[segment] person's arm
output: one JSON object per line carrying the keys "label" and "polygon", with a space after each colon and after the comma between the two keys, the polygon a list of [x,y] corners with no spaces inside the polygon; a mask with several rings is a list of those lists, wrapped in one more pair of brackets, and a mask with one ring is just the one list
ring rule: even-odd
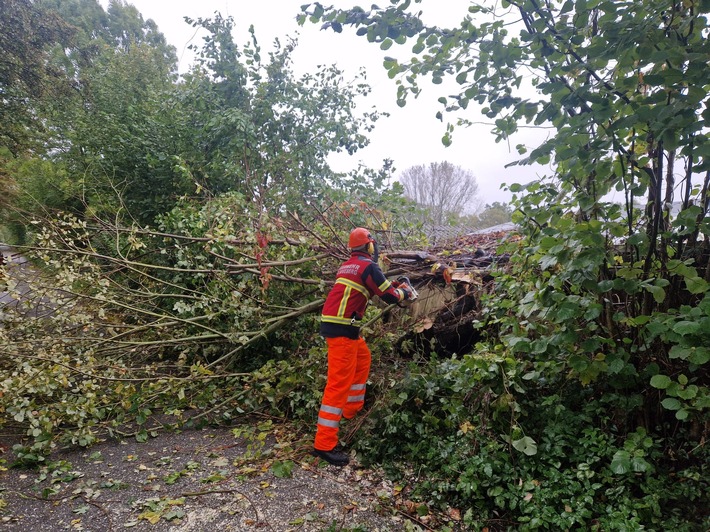
{"label": "person's arm", "polygon": [[382,299],[385,303],[390,304],[399,303],[407,299],[408,295],[405,287],[396,287],[387,279],[382,271],[377,264],[373,263],[368,269],[370,274],[366,281],[371,291]]}

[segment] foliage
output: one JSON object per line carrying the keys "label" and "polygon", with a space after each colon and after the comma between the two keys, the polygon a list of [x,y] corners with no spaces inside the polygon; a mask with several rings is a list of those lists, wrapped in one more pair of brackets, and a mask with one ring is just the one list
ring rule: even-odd
{"label": "foliage", "polygon": [[[378,171],[360,168],[342,176],[332,171],[327,162],[328,155],[339,152],[353,153],[368,144],[367,134],[382,114],[374,110],[357,116],[354,99],[369,93],[363,73],[350,80],[336,66],[325,66],[297,78],[293,72],[290,60],[297,42],[275,43],[275,50],[263,58],[253,27],[250,31],[250,42],[241,48],[234,42],[232,18],[198,19],[189,23],[208,32],[193,69],[179,80],[175,76],[175,52],[151,20],[145,21],[133,6],[120,2],[111,2],[106,12],[94,1],[76,0],[65,2],[46,0],[37,4],[54,19],[75,29],[72,42],[57,46],[57,36],[37,44],[24,34],[15,35],[22,44],[41,46],[42,58],[62,81],[73,88],[64,98],[45,98],[23,111],[47,128],[46,135],[36,138],[40,148],[28,156],[30,164],[18,161],[4,172],[17,181],[22,208],[38,214],[46,207],[56,207],[81,215],[119,216],[146,224],[173,208],[182,197],[206,198],[233,190],[266,209],[305,209],[308,202],[317,202],[334,187],[353,194],[373,197],[386,188],[383,184],[390,174],[390,161]],[[28,101],[29,88],[17,82],[18,105]],[[62,195],[65,203],[55,205]],[[40,174],[39,167],[50,170]]]}
{"label": "foliage", "polygon": [[[58,46],[68,47],[74,44],[77,30],[52,12],[47,12],[36,2],[28,0],[4,0],[0,5],[0,56],[4,57],[0,65],[0,91],[2,98],[0,109],[0,197],[7,203],[13,202],[18,195],[20,187],[10,165],[18,158],[43,149],[43,143],[49,135],[50,128],[39,111],[47,102],[55,102],[60,105],[68,100],[71,92],[71,81],[51,60],[51,49]],[[24,230],[4,204],[0,212],[0,227],[2,238],[8,241],[22,241]]]}
{"label": "foliage", "polygon": [[[509,32],[506,18],[497,18],[496,8],[473,4],[460,27],[452,30],[426,26],[409,10],[412,2],[404,1],[385,8],[335,10],[314,3],[307,12],[313,21],[322,20],[336,31],[348,24],[384,49],[414,39],[413,58],[406,64],[390,58],[384,63],[393,78],[398,78],[400,103],[419,91],[417,81],[430,73],[435,84],[448,75],[455,76],[462,92],[442,99],[447,111],[463,110],[474,101],[484,106],[481,111],[496,122],[494,131],[502,140],[515,132],[519,121],[554,127],[556,133],[530,153],[520,164],[553,162],[554,175],[524,186],[514,185],[518,221],[529,240],[517,253],[509,276],[500,277],[500,297],[492,299],[490,308],[499,318],[505,343],[514,352],[530,352],[563,362],[584,385],[599,380],[633,390],[642,384],[635,379],[690,371],[698,382],[697,396],[704,397],[707,366],[704,351],[689,351],[682,334],[663,334],[668,327],[677,327],[695,343],[694,332],[670,316],[692,313],[695,319],[705,319],[705,305],[699,304],[708,289],[707,248],[700,240],[708,231],[707,151],[708,139],[703,132],[708,98],[702,74],[708,56],[706,3],[677,4],[668,12],[666,3],[578,2],[505,2],[521,24],[518,34]],[[531,69],[538,98],[524,97],[522,71]],[[681,192],[680,213],[674,217],[670,212],[677,186]],[[606,198],[614,190],[624,194],[625,204],[615,204]],[[681,159],[686,170],[676,184],[675,169]]]}
{"label": "foliage", "polygon": [[104,45],[108,45],[119,52],[124,52],[137,45],[146,44],[161,52],[166,63],[174,63],[176,59],[174,47],[167,44],[165,37],[158,29],[154,21],[144,19],[135,6],[122,0],[109,0],[107,10],[103,8],[100,3],[90,0],[41,0],[37,2],[46,11],[60,17],[74,26],[78,30],[77,41],[71,49],[63,51],[70,55],[74,61],[74,68],[86,66],[91,59],[101,52],[100,48]]}
{"label": "foliage", "polygon": [[[154,414],[168,414],[172,426],[205,421],[225,421],[256,411],[311,420],[324,384],[322,368],[323,342],[317,339],[317,318],[332,271],[346,254],[347,235],[354,224],[375,227],[388,216],[363,204],[334,204],[323,213],[315,210],[306,218],[293,215],[289,221],[258,212],[238,194],[230,193],[203,203],[186,200],[160,219],[159,228],[117,225],[101,218],[83,219],[68,214],[34,222],[35,245],[27,250],[36,266],[4,276],[9,295],[18,302],[3,308],[0,355],[0,394],[8,398],[0,408],[0,425],[21,429],[29,440],[14,450],[20,463],[40,462],[58,441],[88,446],[102,434],[133,435],[143,441],[160,428],[152,421]],[[343,241],[329,248],[324,235],[340,235]]]}
{"label": "foliage", "polygon": [[[2,174],[15,184],[12,196],[2,198],[3,214],[14,228],[23,222],[12,211],[17,209],[43,215],[47,209],[57,208],[80,214],[87,210],[95,212],[115,212],[116,206],[109,203],[117,188],[127,190],[123,196],[132,199],[131,193],[146,195],[146,190],[136,186],[138,176],[143,179],[153,171],[162,188],[166,172],[173,179],[166,152],[170,147],[164,121],[170,116],[161,104],[166,89],[171,87],[175,55],[152,21],[145,22],[135,8],[120,2],[112,2],[106,13],[97,2],[77,0],[58,2],[47,0],[29,3],[28,14],[20,10],[17,17],[43,19],[34,26],[42,29],[35,38],[20,32],[21,24],[6,33],[13,37],[13,49],[37,48],[32,57],[23,56],[28,72],[33,62],[40,62],[47,79],[29,76],[28,83],[14,85],[12,89],[17,95],[17,108],[7,108],[15,119],[28,114],[33,120],[26,127],[27,137],[23,150],[13,148],[13,158],[2,158]],[[159,208],[164,207],[154,193],[149,196]],[[53,33],[48,30],[51,24],[58,28]],[[146,205],[134,205],[137,212]]]}
{"label": "foliage", "polygon": [[118,189],[127,207],[137,219],[146,220],[172,206],[176,192],[183,194],[192,189],[192,183],[180,179],[180,174],[173,169],[172,157],[175,152],[174,110],[165,102],[173,87],[176,60],[174,48],[168,46],[152,21],[145,22],[133,6],[113,1],[106,13],[97,5],[91,6],[81,2],[59,2],[54,8],[64,17],[81,28],[79,45],[59,59],[67,66],[67,75],[80,79],[78,90],[72,105],[60,107],[49,106],[45,111],[52,121],[55,133],[53,140],[56,151],[48,157],[65,168],[68,178],[82,191],[63,207],[77,213],[101,213],[114,212],[120,207],[111,203]]}
{"label": "foliage", "polygon": [[0,65],[0,92],[4,96],[0,108],[0,147],[6,148],[16,155],[36,147],[38,132],[44,130],[42,122],[34,111],[42,99],[58,99],[70,89],[69,81],[49,60],[49,48],[55,45],[70,46],[75,36],[75,29],[54,14],[46,12],[33,0],[3,0],[0,4],[0,55],[4,58]]}
{"label": "foliage", "polygon": [[[379,461],[411,483],[411,492],[431,507],[459,506],[463,526],[526,529],[706,529],[708,395],[710,300],[707,106],[707,2],[505,2],[500,6],[471,4],[459,28],[428,27],[411,9],[412,1],[395,1],[385,8],[334,10],[315,3],[302,16],[339,32],[348,24],[384,49],[413,40],[411,61],[388,58],[384,65],[398,84],[398,103],[418,93],[421,77],[431,75],[435,85],[451,74],[461,91],[441,98],[442,112],[461,113],[475,102],[493,123],[498,139],[508,139],[523,121],[554,131],[519,163],[549,164],[553,175],[509,189],[515,194],[513,219],[522,235],[500,248],[511,258],[506,269],[495,272],[495,290],[481,296],[479,326],[486,340],[474,351],[445,360],[379,361],[374,367],[369,431],[356,444],[367,460]],[[32,159],[3,152],[3,170],[44,206],[73,210],[36,224],[34,259],[43,272],[25,286],[9,275],[3,277],[12,297],[29,303],[4,310],[0,339],[0,425],[23,430],[28,439],[14,451],[20,463],[38,463],[58,440],[88,446],[101,431],[147,439],[158,429],[150,420],[157,411],[180,423],[227,420],[255,410],[312,421],[322,384],[322,357],[314,316],[346,246],[342,240],[354,225],[369,226],[385,249],[407,234],[398,215],[409,207],[398,189],[383,186],[390,167],[335,176],[324,161],[329,152],[359,150],[377,115],[353,116],[353,97],[368,93],[365,85],[348,86],[337,68],[325,68],[296,81],[290,71],[291,42],[262,63],[257,39],[241,49],[232,40],[230,18],[194,21],[210,31],[197,66],[180,84],[173,84],[169,56],[150,26],[123,4],[112,3],[115,22],[96,11],[84,19],[107,29],[105,46],[68,49],[53,56],[79,84],[81,98],[69,106],[34,105],[55,136]],[[393,323],[373,329],[375,352],[390,353]],[[451,142],[454,125],[448,123],[443,143]],[[19,296],[28,287],[38,299]]]}
{"label": "foliage", "polygon": [[[37,236],[37,250],[56,272],[57,286],[70,296],[87,297],[102,303],[106,311],[131,314],[134,328],[107,338],[110,350],[142,345],[146,327],[151,331],[148,344],[160,349],[163,357],[179,356],[190,362],[211,363],[221,357],[237,359],[240,352],[246,361],[253,358],[260,345],[265,322],[278,330],[284,323],[281,317],[297,316],[302,307],[309,309],[323,288],[320,282],[307,280],[317,276],[325,256],[314,255],[307,242],[281,237],[283,221],[261,218],[238,194],[228,194],[204,203],[186,201],[161,218],[159,228],[153,231],[136,227],[111,226],[106,220],[96,219],[91,223],[68,216],[43,229]],[[283,334],[284,344],[271,341],[268,357],[277,356],[290,345],[290,335]],[[74,273],[80,263],[83,271],[80,278]],[[177,353],[171,349],[174,345],[182,346]],[[253,224],[244,225],[246,219],[253,219]]]}
{"label": "foliage", "polygon": [[457,508],[465,528],[517,529],[565,529],[574,528],[599,530],[647,527],[662,529],[700,530],[705,515],[698,505],[710,491],[702,466],[708,450],[682,438],[675,440],[675,463],[665,460],[661,442],[640,428],[625,436],[618,426],[621,405],[616,405],[612,396],[596,398],[594,390],[569,381],[563,373],[550,380],[536,378],[528,371],[534,363],[483,351],[448,360],[433,359],[425,363],[413,364],[393,374],[391,368],[381,387],[383,393],[369,419],[367,434],[357,445],[363,459],[384,464],[406,487],[407,492],[432,508]]}
{"label": "foliage", "polygon": [[512,219],[513,209],[511,205],[506,203],[495,202],[492,204],[486,204],[481,211],[471,216],[467,217],[467,224],[471,227],[479,229],[483,229],[511,222]]}
{"label": "foliage", "polygon": [[286,209],[300,211],[309,203],[318,203],[318,199],[331,189],[351,190],[372,183],[378,191],[383,189],[376,181],[355,173],[348,179],[331,171],[327,161],[328,155],[341,152],[352,154],[369,143],[366,136],[381,115],[376,111],[355,115],[355,98],[369,95],[370,89],[364,82],[364,72],[349,81],[336,66],[325,66],[297,78],[292,69],[292,55],[297,43],[290,40],[284,45],[277,39],[274,50],[264,59],[253,28],[249,29],[251,42],[240,48],[233,40],[233,20],[216,15],[214,19],[199,19],[191,23],[210,31],[196,64],[176,93],[176,99],[182,110],[181,129],[188,132],[180,156],[183,160],[183,169],[200,188],[211,195],[234,190],[268,210]]}
{"label": "foliage", "polygon": [[[530,456],[515,466],[533,472],[529,481],[553,478],[562,491],[545,493],[546,503],[533,510],[537,497],[506,503],[516,484],[501,484],[494,491],[477,493],[483,504],[511,512],[510,526],[561,528],[679,527],[689,529],[708,517],[685,508],[684,489],[673,482],[674,474],[697,476],[701,471],[673,461],[675,449],[703,454],[708,412],[708,363],[705,328],[710,274],[707,241],[709,219],[706,63],[708,59],[707,2],[535,2],[472,3],[456,28],[427,26],[411,1],[404,0],[383,8],[339,10],[316,3],[305,7],[300,21],[320,22],[340,33],[347,24],[382,49],[411,43],[412,58],[406,61],[388,57],[383,64],[398,85],[398,104],[420,93],[419,82],[428,75],[436,86],[449,76],[459,85],[455,94],[441,95],[439,118],[456,115],[459,126],[474,121],[463,113],[475,106],[493,123],[497,140],[509,139],[522,123],[549,129],[546,141],[531,150],[520,144],[521,164],[549,165],[553,174],[525,185],[512,185],[515,221],[525,239],[501,249],[511,255],[510,267],[496,276],[496,291],[485,299],[480,328],[488,334],[489,348],[516,361],[525,387],[511,391],[520,410],[510,415],[526,432],[506,431],[512,448]],[[564,418],[576,437],[617,475],[633,470],[641,475],[617,486],[608,471],[596,471],[591,490],[601,489],[621,514],[594,505],[595,493],[585,494],[580,462],[537,463],[544,429],[563,441],[547,406],[558,399],[571,414]],[[452,449],[453,429],[437,442],[433,436],[417,443],[416,452],[425,455],[443,485],[485,452],[487,465],[503,459],[497,434],[483,434],[481,447],[465,445]],[[447,422],[428,422],[432,404],[414,404],[423,415],[387,420],[397,432],[421,436],[430,423],[441,431]],[[452,386],[439,399],[457,413],[458,390]],[[451,467],[433,460],[438,452],[465,455]],[[428,371],[414,389],[420,393],[437,382]],[[569,510],[552,508],[570,494],[577,494]],[[451,143],[455,124],[448,123],[443,143]],[[707,485],[694,483],[695,497],[707,491]],[[588,397],[588,405],[573,400],[579,393]],[[505,460],[495,477],[505,476]],[[458,368],[462,380],[471,368]],[[481,433],[478,418],[470,421]]]}

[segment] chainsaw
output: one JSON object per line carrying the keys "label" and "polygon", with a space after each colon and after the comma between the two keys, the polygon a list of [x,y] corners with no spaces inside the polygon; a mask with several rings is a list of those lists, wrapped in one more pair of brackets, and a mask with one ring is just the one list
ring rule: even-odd
{"label": "chainsaw", "polygon": [[418,297],[418,293],[407,276],[400,276],[392,283],[395,288],[403,287],[410,293],[409,297],[402,301],[399,306],[403,307],[407,307],[413,304]]}

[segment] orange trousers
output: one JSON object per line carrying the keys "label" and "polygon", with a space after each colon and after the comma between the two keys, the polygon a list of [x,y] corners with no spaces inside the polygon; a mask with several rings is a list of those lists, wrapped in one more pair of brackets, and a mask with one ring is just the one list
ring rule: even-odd
{"label": "orange trousers", "polygon": [[364,406],[365,390],[371,363],[371,353],[364,339],[360,338],[356,340],[343,337],[326,338],[328,349],[328,360],[327,381],[318,417],[314,448],[319,450],[330,451],[338,444],[338,431],[341,418],[351,419]]}

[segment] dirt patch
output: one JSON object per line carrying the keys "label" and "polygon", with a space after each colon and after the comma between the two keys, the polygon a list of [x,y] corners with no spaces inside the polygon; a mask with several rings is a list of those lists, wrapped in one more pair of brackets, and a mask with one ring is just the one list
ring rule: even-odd
{"label": "dirt patch", "polygon": [[[114,530],[187,531],[230,530],[314,531],[319,530],[395,531],[404,529],[406,518],[394,511],[388,501],[395,497],[396,487],[376,471],[360,468],[356,456],[348,467],[336,468],[310,456],[307,442],[283,443],[278,438],[245,436],[242,429],[218,428],[165,433],[140,444],[134,440],[102,442],[87,449],[66,450],[54,453],[46,466],[33,470],[2,467],[0,474],[0,529],[12,531],[39,531],[78,530],[104,532]],[[0,458],[11,459],[6,452]]]}

